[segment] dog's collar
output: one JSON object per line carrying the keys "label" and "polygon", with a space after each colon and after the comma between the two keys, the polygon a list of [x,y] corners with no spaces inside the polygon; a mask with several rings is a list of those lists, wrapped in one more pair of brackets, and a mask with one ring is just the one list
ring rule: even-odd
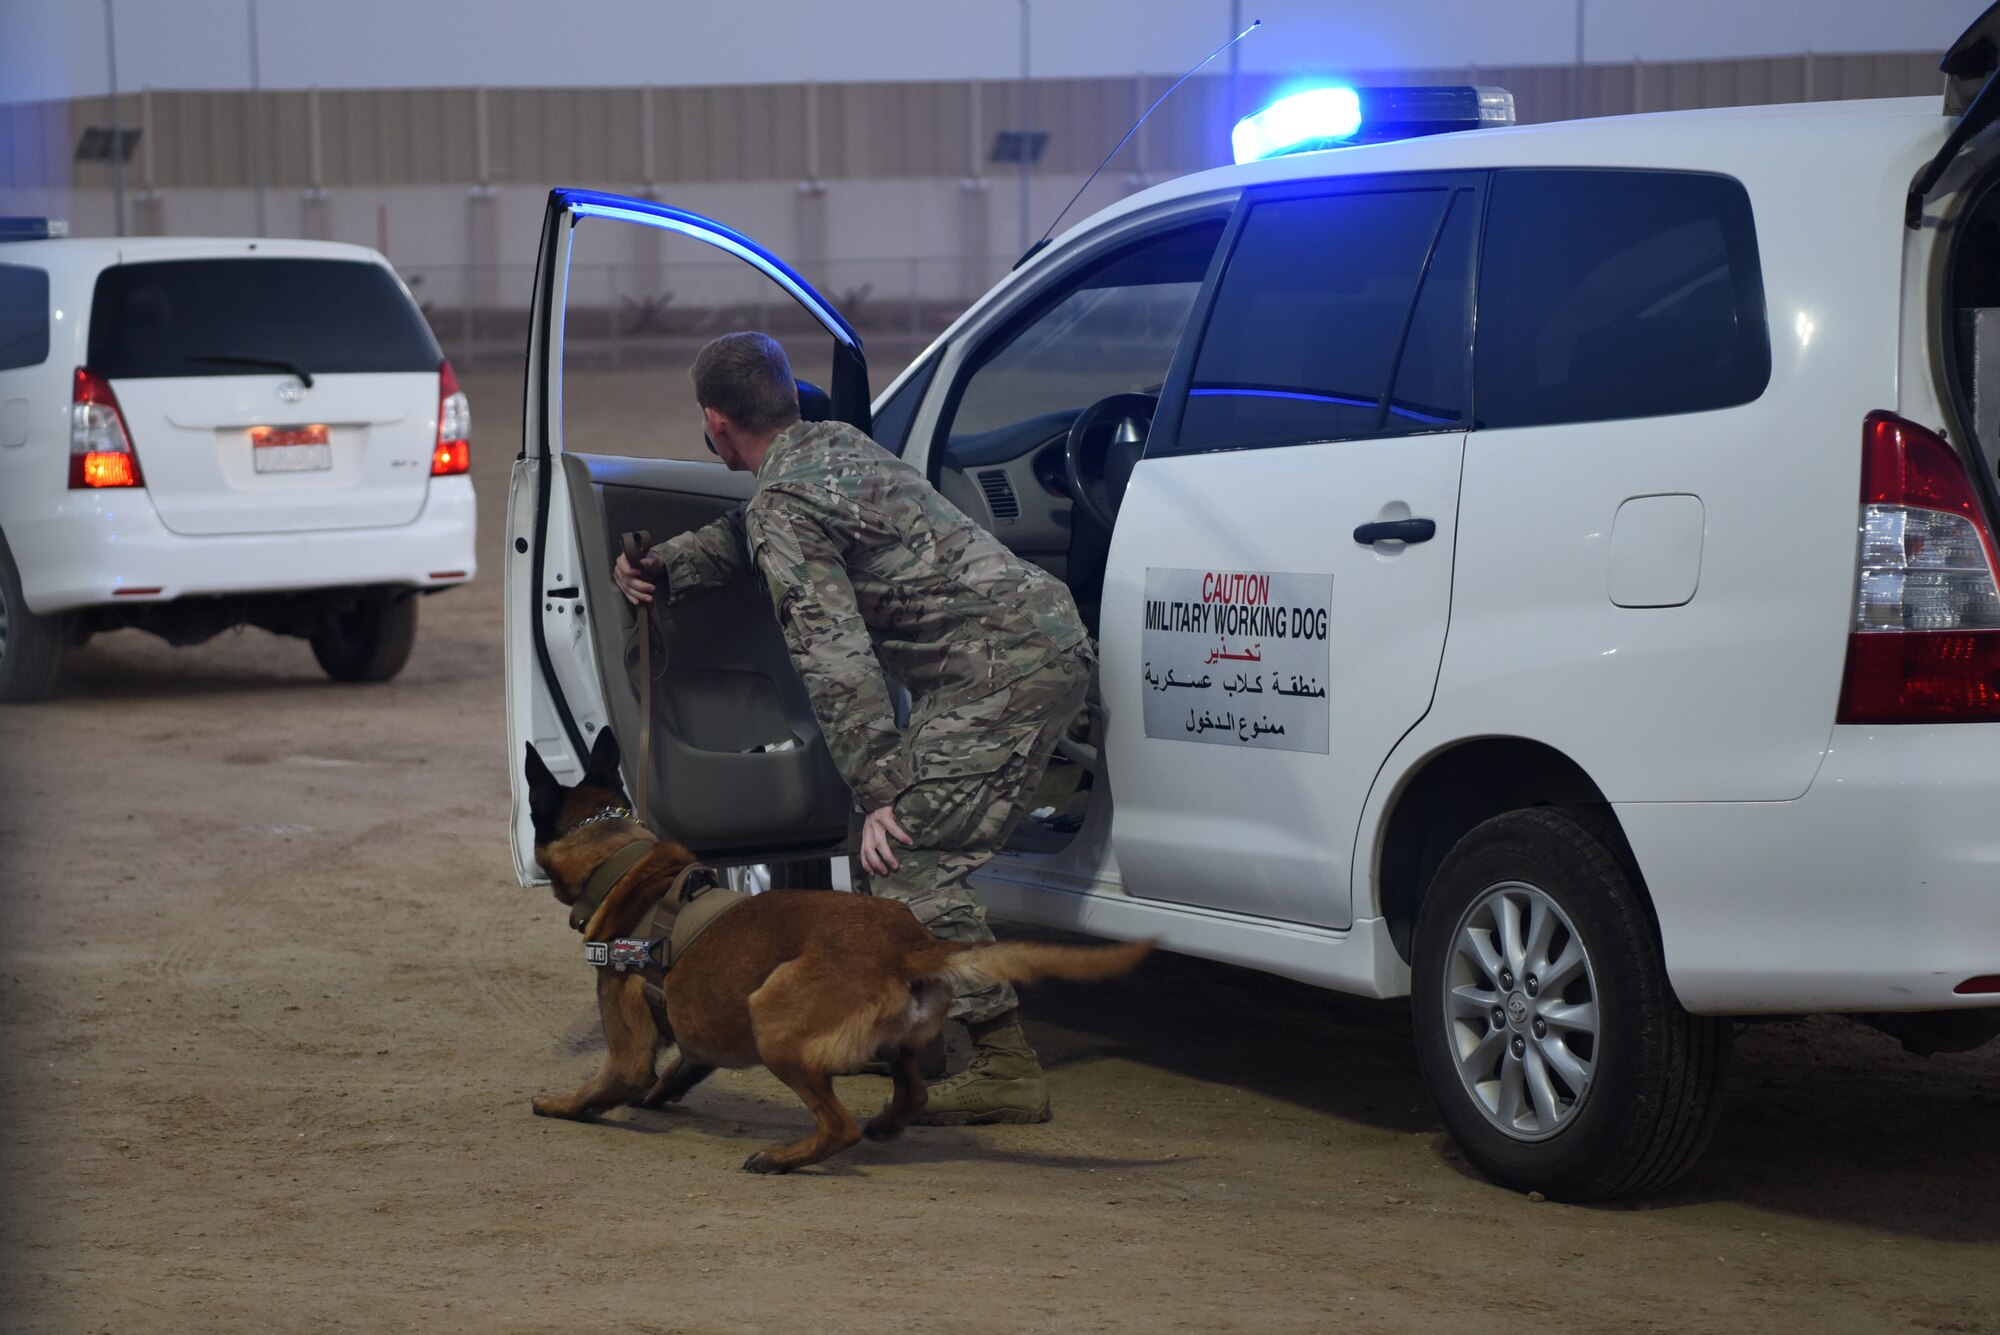
{"label": "dog's collar", "polygon": [[603,809],[577,822],[570,828],[570,832],[597,824],[620,819],[634,819],[634,814],[628,807],[612,806]]}
{"label": "dog's collar", "polygon": [[573,930],[584,931],[590,920],[609,893],[657,844],[642,837],[622,847],[596,869],[586,881],[571,909],[570,924]]}

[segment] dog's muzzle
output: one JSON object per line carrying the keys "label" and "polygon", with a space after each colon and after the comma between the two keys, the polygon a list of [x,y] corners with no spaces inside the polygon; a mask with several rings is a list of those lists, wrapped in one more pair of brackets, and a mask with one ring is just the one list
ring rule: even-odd
{"label": "dog's muzzle", "polygon": [[585,942],[586,963],[595,967],[610,968],[619,973],[663,965],[664,940],[649,941],[630,938],[621,938],[606,942]]}

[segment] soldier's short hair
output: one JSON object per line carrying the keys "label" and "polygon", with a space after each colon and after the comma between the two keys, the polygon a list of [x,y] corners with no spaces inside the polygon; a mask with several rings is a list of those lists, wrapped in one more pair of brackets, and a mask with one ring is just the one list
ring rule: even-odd
{"label": "soldier's short hair", "polygon": [[722,335],[701,348],[690,370],[698,405],[721,412],[743,430],[758,433],[785,427],[799,418],[798,390],[785,352],[776,340],[761,332],[745,331]]}

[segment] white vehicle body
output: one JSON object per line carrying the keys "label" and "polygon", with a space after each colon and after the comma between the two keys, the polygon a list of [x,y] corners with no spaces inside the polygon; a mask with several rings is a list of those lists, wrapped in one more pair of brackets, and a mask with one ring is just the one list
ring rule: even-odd
{"label": "white vehicle body", "polygon": [[[1510,813],[1572,813],[1601,840],[1677,1016],[1952,1012],[1975,1043],[2000,1027],[2000,598],[1993,595],[1997,378],[1953,370],[1977,320],[1957,241],[1995,192],[1992,136],[1951,145],[1936,189],[1912,194],[1956,122],[1924,98],[1636,116],[1384,142],[1224,167],[1157,186],[1080,223],[973,305],[872,404],[879,438],[1020,553],[1063,575],[1099,627],[1103,746],[1082,827],[1068,841],[1023,840],[973,881],[998,915],[1134,939],[1380,999],[1416,994],[1422,1034],[1425,907]],[[617,528],[678,532],[749,493],[718,465],[640,463],[564,451],[559,421],[563,289],[570,223],[591,216],[688,230],[687,214],[558,192],[551,205],[530,361],[528,450],[516,474],[511,530],[536,541],[507,577],[510,744],[532,741],[566,782],[580,773],[589,733],[633,718],[613,645],[629,617],[605,574]],[[1951,463],[1967,540],[1968,646],[1995,667],[1963,689],[1985,703],[1962,715],[1870,722],[1848,668],[1874,630],[1878,509],[1875,434],[1879,415]],[[781,813],[763,835],[764,856],[838,849],[838,806],[811,808],[813,722],[771,637],[736,661],[707,646],[760,633],[754,609],[726,616],[719,593],[675,608],[693,627],[668,655],[690,675],[750,666],[778,683],[757,727],[713,688],[668,702],[651,787],[737,795],[740,806]],[[1319,207],[1332,219],[1425,217],[1380,391],[1210,375],[1242,339],[1308,360],[1352,354],[1279,277],[1252,281],[1266,238],[1326,238],[1296,282],[1362,312],[1408,226],[1315,233]],[[1650,307],[1591,322],[1636,262],[1617,249],[1519,349],[1473,347],[1534,299],[1533,253],[1555,268],[1594,243],[1587,223],[1530,230],[1535,207],[1627,191],[1706,202],[1660,232],[1662,252],[1705,257]],[[1505,1091],[1523,1110],[1502,1136],[1473,1157],[1501,1179],[1598,1195],[1657,1186],[1693,1160],[1712,1114],[1690,1105],[1676,1167],[1558,1144],[1594,1084],[1586,1070],[1563,1101]],[[1060,387],[1111,326],[1156,343],[1153,369],[1064,401]],[[762,860],[755,831],[668,796],[650,814],[718,860]],[[1574,1018],[1496,965],[1490,1042]],[[1589,398],[1651,360],[1591,371],[1619,339],[1658,342],[1659,381],[1630,402]],[[1257,412],[1375,413],[1373,429],[1250,439]],[[1697,1018],[1686,1029],[1703,1090],[1718,1081],[1727,1025]],[[1539,939],[1614,953],[1560,895]],[[1585,998],[1592,1058],[1624,998],[1608,977]],[[748,746],[788,724],[804,742],[782,776]],[[1574,412],[1507,417],[1508,395],[1577,394]],[[858,342],[808,288],[785,283],[858,363]],[[538,877],[518,778],[513,848],[524,883]],[[1535,378],[1566,327],[1566,392]],[[1095,498],[1110,510],[1098,554],[1076,539]],[[550,600],[556,570],[585,572],[579,598]],[[1468,960],[1486,938],[1468,915],[1452,938]],[[1469,406],[1486,359],[1513,372]],[[1405,372],[1448,396],[1402,398]],[[1470,1038],[1456,1055],[1468,1091],[1477,1086]],[[1111,444],[1084,445],[1108,404]],[[718,241],[779,278],[775,258]],[[1564,1177],[1591,1156],[1623,1167]]]}
{"label": "white vehicle body", "polygon": [[[364,247],[294,240],[124,238],[38,240],[0,245],[0,265],[13,277],[47,276],[46,355],[0,371],[0,520],[28,614],[89,622],[96,610],[116,608],[114,624],[142,624],[170,633],[173,613],[206,600],[366,589],[433,591],[466,582],[476,574],[474,494],[468,474],[432,475],[440,422],[442,360],[413,300],[382,256]],[[252,364],[265,349],[254,329],[231,333],[227,349],[183,347],[201,337],[202,319],[143,289],[120,318],[98,293],[106,275],[137,275],[159,266],[227,261],[252,278],[290,263],[365,266],[373,307],[392,316],[410,352],[393,370],[304,369],[312,384],[280,365]],[[145,325],[144,374],[105,374],[138,464],[139,485],[82,488],[71,484],[73,399],[79,373],[105,345],[104,323],[116,318]],[[291,467],[269,469],[256,433],[308,429],[323,446],[291,446]],[[157,364],[167,350],[225,354],[181,369]],[[325,314],[298,308],[273,314],[311,324]],[[168,295],[184,301],[202,285],[192,278]]]}
{"label": "white vehicle body", "polygon": [[[1658,910],[1668,969],[1683,1005],[1708,1014],[1992,1007],[1995,998],[1953,993],[1959,981],[2000,969],[2000,724],[1888,728],[1834,724],[1854,597],[1859,423],[1874,408],[1924,422],[1948,422],[1924,348],[1928,300],[1921,282],[1933,236],[1896,227],[1911,178],[1935,153],[1947,127],[1932,99],[1649,115],[1411,140],[1224,168],[1157,187],[1088,221],[979,304],[942,339],[939,376],[1064,249],[1187,202],[1280,182],[1473,168],[1602,166],[1723,173],[1743,183],[1757,220],[1772,346],[1771,382],[1756,401],[1720,412],[1140,461],[1118,515],[1105,602],[1137,606],[1149,567],[1335,572],[1340,621],[1365,648],[1342,668],[1359,746],[1316,756],[1189,748],[1143,734],[1139,623],[1107,619],[1101,643],[1115,812],[1058,856],[1002,856],[977,884],[997,913],[1121,936],[1159,935],[1171,947],[1379,998],[1408,992],[1380,873],[1396,805],[1431,764],[1472,740],[1516,738],[1560,753],[1588,775],[1621,819]],[[1696,497],[1689,553],[1672,527],[1631,555],[1618,545],[1621,509],[1637,498]],[[1399,508],[1438,520],[1441,540],[1395,552],[1356,546],[1347,531]],[[1617,605],[1613,584],[1677,562],[1700,584],[1672,606]],[[1254,522],[1197,521],[1196,514],[1255,516]]]}

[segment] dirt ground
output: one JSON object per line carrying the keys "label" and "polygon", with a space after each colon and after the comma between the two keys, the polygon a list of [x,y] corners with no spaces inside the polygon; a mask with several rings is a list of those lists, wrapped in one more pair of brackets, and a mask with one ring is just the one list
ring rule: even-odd
{"label": "dirt ground", "polygon": [[[1843,1020],[1760,1025],[1742,1034],[1722,1130],[1693,1175],[1654,1201],[1593,1209],[1534,1202],[1481,1181],[1454,1152],[1419,1082],[1402,1007],[1359,1004],[1198,961],[1161,957],[1125,981],[1030,991],[1030,1032],[1050,1065],[1056,1120],[1041,1127],[913,1131],[785,1179],[740,1173],[746,1154],[805,1126],[798,1102],[763,1073],[717,1076],[679,1108],[575,1125],[531,1117],[530,1095],[572,1086],[596,1061],[591,985],[561,911],[545,891],[518,888],[509,863],[500,630],[503,503],[519,414],[517,380],[473,377],[483,573],[477,585],[427,601],[414,660],[386,687],[330,685],[302,643],[250,632],[180,651],[128,630],[78,650],[56,700],[0,713],[0,1193],[0,1326],[61,1331],[366,1329],[885,1330],[1321,1330],[2000,1331],[2000,1048],[1924,1061]],[[842,1094],[871,1111],[887,1082],[854,1078]],[[631,397],[608,378],[596,397],[613,417]]]}

